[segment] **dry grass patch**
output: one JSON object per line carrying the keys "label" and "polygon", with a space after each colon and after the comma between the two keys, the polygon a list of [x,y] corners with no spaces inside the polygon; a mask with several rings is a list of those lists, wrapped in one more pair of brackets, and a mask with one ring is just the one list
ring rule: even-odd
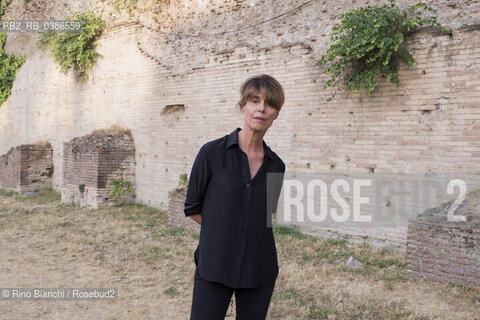
{"label": "dry grass patch", "polygon": [[[193,255],[200,234],[169,225],[165,212],[140,204],[92,210],[60,202],[60,195],[54,191],[43,191],[39,197],[29,197],[0,189],[0,271],[0,281],[4,287],[118,287],[119,297],[116,301],[0,301],[0,307],[5,318],[38,318],[47,319],[87,317],[107,319],[189,319],[194,267]],[[408,280],[405,274],[405,255],[386,249],[373,249],[364,244],[349,244],[348,239],[326,240],[303,234],[292,228],[278,227],[274,230],[277,243],[280,271],[268,316],[270,319],[474,319],[480,309],[480,293],[478,289],[437,283],[426,280]],[[362,262],[365,267],[349,270],[345,265],[350,255]],[[230,310],[228,318],[234,318],[235,313]]]}
{"label": "dry grass patch", "polygon": [[[322,239],[304,234],[293,228],[276,227],[275,234],[281,268],[270,311],[271,318],[278,319],[288,318],[319,319],[474,319],[480,309],[480,289],[437,283],[427,280],[412,280],[407,278],[405,270],[406,263],[404,254],[387,248],[375,249],[366,244],[350,244],[347,238],[337,239]],[[350,256],[363,263],[364,267],[353,269],[345,267]]]}

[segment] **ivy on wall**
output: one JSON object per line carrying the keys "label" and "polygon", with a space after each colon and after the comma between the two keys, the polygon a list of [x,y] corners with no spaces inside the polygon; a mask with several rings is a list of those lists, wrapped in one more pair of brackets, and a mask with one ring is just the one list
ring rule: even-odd
{"label": "ivy on wall", "polygon": [[[7,100],[11,93],[11,89],[16,76],[16,71],[22,66],[26,59],[24,56],[7,55],[4,48],[6,43],[7,34],[3,31],[0,35],[0,105]],[[0,18],[5,14],[5,10],[12,0],[0,0]]]}
{"label": "ivy on wall", "polygon": [[0,0],[0,17],[1,17],[5,14],[5,10],[10,4],[12,0]]}
{"label": "ivy on wall", "polygon": [[[422,19],[420,10],[426,10],[434,13],[437,11],[420,2],[402,11],[395,6],[395,0],[388,0],[389,5],[385,4],[381,7],[375,6],[370,6],[352,9],[341,15],[341,24],[333,28],[330,37],[333,43],[317,63],[317,65],[323,65],[331,63],[325,70],[326,74],[330,74],[331,78],[327,81],[323,88],[341,86],[347,91],[359,92],[364,89],[369,96],[377,87],[377,79],[383,74],[395,87],[399,84],[397,67],[399,59],[404,61],[409,68],[415,65],[415,60],[402,44],[407,36],[412,35],[421,25],[431,25],[443,32],[451,32],[451,30],[441,25],[434,19]],[[326,101],[330,101],[338,94],[336,90]],[[409,15],[415,12],[414,16]]]}
{"label": "ivy on wall", "polygon": [[7,35],[6,36],[6,32],[0,33],[0,106],[9,97],[11,93],[11,89],[16,76],[16,72],[23,64],[27,59],[23,56],[7,55],[4,49]]}
{"label": "ivy on wall", "polygon": [[87,13],[76,13],[67,18],[67,20],[77,20],[81,22],[82,26],[80,31],[73,31],[57,33],[51,32],[45,33],[40,37],[39,42],[42,47],[48,46],[55,61],[60,65],[60,69],[62,73],[67,74],[72,68],[75,75],[86,80],[88,79],[88,70],[101,55],[95,49],[96,45],[95,41],[102,32],[105,22],[92,11]]}

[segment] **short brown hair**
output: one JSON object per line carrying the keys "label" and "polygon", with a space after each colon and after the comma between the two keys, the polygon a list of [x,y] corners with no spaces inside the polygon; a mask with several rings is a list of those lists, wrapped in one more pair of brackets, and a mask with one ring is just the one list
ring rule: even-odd
{"label": "short brown hair", "polygon": [[269,105],[279,111],[280,111],[285,101],[285,97],[283,89],[280,83],[275,79],[268,75],[265,74],[251,77],[245,81],[242,85],[240,89],[241,98],[238,104],[240,108],[245,105],[248,100],[259,93],[263,88],[266,92],[266,96],[265,103]]}

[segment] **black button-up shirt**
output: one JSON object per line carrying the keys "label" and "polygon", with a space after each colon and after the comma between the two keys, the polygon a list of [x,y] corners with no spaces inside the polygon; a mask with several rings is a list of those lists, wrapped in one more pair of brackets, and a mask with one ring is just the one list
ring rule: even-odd
{"label": "black button-up shirt", "polygon": [[[218,139],[207,142],[200,148],[191,170],[184,210],[185,216],[202,213],[202,220],[199,243],[194,255],[200,276],[206,280],[220,283],[233,288],[253,288],[274,283],[278,274],[277,254],[271,224],[271,213],[276,212],[278,199],[282,185],[285,163],[263,142],[265,156],[262,164],[252,180],[247,155],[240,148],[238,142],[238,133],[242,128],[237,128],[230,134]],[[278,172],[273,180],[269,178],[267,187],[267,174],[271,172]]]}

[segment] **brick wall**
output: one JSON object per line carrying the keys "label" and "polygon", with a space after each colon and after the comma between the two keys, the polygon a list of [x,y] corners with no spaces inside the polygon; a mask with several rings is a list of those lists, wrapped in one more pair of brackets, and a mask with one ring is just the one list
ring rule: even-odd
{"label": "brick wall", "polygon": [[446,220],[446,213],[451,203],[427,211],[411,222],[408,228],[407,255],[407,272],[411,277],[436,279],[440,281],[475,286],[480,286],[480,205],[473,211],[466,215],[467,222],[451,222]]}
{"label": "brick wall", "polygon": [[13,148],[6,154],[0,156],[0,185],[2,188],[14,190],[19,190],[20,186],[20,172],[19,168],[20,160],[20,150]]}
{"label": "brick wall", "polygon": [[200,231],[200,225],[192,220],[191,218],[186,218],[183,209],[187,190],[186,186],[181,188],[177,188],[173,190],[168,192],[169,199],[168,204],[168,209],[167,211],[170,223],[175,226],[180,226],[196,231]]}
{"label": "brick wall", "polygon": [[88,135],[76,138],[64,144],[64,158],[62,198],[63,202],[74,202],[80,205],[95,208],[104,207],[124,203],[133,202],[135,196],[128,192],[127,184],[123,185],[124,198],[112,199],[109,194],[112,186],[108,184],[109,179],[120,178],[131,183],[131,187],[135,188],[134,174],[135,170],[134,165],[135,153],[134,142],[129,133],[119,129],[110,130],[106,129],[95,131]]}
{"label": "brick wall", "polygon": [[17,192],[38,191],[45,189],[52,188],[52,177],[54,169],[52,162],[52,146],[47,142],[40,142],[36,144],[21,145],[12,149],[6,154],[0,156],[0,187],[13,190]]}
{"label": "brick wall", "polygon": [[[377,91],[371,96],[343,93],[327,104],[325,100],[333,92],[322,88],[326,80],[322,67],[314,65],[326,49],[324,42],[332,25],[338,21],[338,14],[354,3],[329,5],[319,1],[284,20],[241,33],[218,38],[177,38],[151,33],[139,25],[132,24],[111,28],[100,37],[98,50],[103,56],[91,70],[90,79],[85,83],[75,82],[71,74],[67,76],[59,73],[58,68],[46,52],[35,50],[17,74],[10,99],[0,107],[0,152],[6,153],[11,146],[42,139],[52,143],[54,164],[53,187],[62,191],[64,160],[64,142],[114,124],[131,129],[135,144],[135,172],[137,201],[163,209],[168,209],[168,192],[175,188],[180,174],[189,173],[195,156],[202,144],[227,134],[243,123],[242,115],[235,104],[239,99],[238,89],[247,76],[266,72],[277,78],[285,88],[286,103],[279,116],[265,137],[265,141],[286,163],[287,171],[317,172],[322,171],[345,174],[351,177],[365,173],[397,176],[410,173],[479,173],[480,153],[480,111],[477,94],[480,83],[477,76],[480,70],[480,31],[474,26],[478,19],[478,7],[465,3],[451,7],[444,0],[445,10],[439,12],[440,22],[454,28],[453,37],[422,31],[408,39],[405,44],[417,61],[416,66],[408,70],[402,63],[399,68],[400,86],[395,88],[381,78]],[[245,11],[239,10],[228,16],[227,12],[205,17],[210,27],[229,26],[228,18],[246,25]],[[192,24],[171,25],[171,31],[194,33],[199,30],[208,31],[199,27],[200,20],[185,18],[189,11],[185,8],[183,19],[190,19]],[[293,6],[292,2],[279,1],[278,6],[270,6],[270,11],[255,10],[258,21]],[[357,228],[358,238],[378,238],[378,229],[368,230]],[[388,231],[405,247],[406,227]],[[340,224],[329,231],[343,230]],[[193,56],[202,51],[199,60]],[[183,106],[171,109],[172,105]]]}

